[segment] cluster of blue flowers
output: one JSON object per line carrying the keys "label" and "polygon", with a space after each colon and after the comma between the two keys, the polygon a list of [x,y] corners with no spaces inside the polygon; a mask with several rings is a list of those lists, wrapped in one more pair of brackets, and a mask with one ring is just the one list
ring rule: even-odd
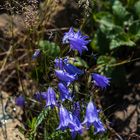
{"label": "cluster of blue flowers", "polygon": [[[57,58],[54,60],[55,64],[55,74],[58,79],[58,81],[59,101],[56,97],[56,93],[52,87],[49,87],[47,91],[45,92],[37,93],[35,97],[38,101],[45,100],[46,102],[46,107],[50,107],[49,106],[52,108],[55,106],[59,108],[59,117],[60,121],[59,125],[57,129],[65,130],[65,129],[69,128],[72,135],[74,138],[77,133],[82,134],[85,128],[85,126],[88,130],[92,124],[95,127],[94,134],[106,131],[99,117],[99,112],[93,102],[93,101],[92,97],[87,105],[85,118],[83,122],[81,124],[80,119],[80,106],[79,102],[74,102],[74,98],[72,95],[72,91],[70,91],[69,86],[79,79],[79,77],[85,74],[86,73],[82,70],[78,68],[69,62],[69,57],[64,57],[66,58]],[[80,31],[76,32],[74,32],[73,28],[70,28],[70,30],[64,34],[63,40],[63,44],[64,43],[70,44],[70,49],[78,51],[81,56],[83,51],[88,51],[87,44],[89,43],[88,36],[83,36],[81,32]],[[102,75],[96,73],[92,73],[91,75],[94,85],[102,89],[104,89],[109,85],[110,81],[110,79]],[[75,107],[73,112],[67,110],[62,104],[63,104],[65,100],[69,100],[69,101],[73,102]],[[16,99],[17,106],[18,105],[22,106],[24,105],[23,101],[20,95],[20,97]]]}

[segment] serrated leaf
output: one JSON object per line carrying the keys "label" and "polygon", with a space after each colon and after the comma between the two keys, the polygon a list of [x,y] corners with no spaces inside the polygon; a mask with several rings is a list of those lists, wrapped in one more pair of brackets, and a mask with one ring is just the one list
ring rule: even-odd
{"label": "serrated leaf", "polygon": [[39,42],[39,46],[43,53],[51,57],[58,57],[60,53],[60,47],[57,45],[55,43],[44,40],[42,40]]}

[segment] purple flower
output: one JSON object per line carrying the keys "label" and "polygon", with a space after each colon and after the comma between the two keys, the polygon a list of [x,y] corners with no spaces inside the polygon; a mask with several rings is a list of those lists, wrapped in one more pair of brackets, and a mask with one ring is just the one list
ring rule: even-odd
{"label": "purple flower", "polygon": [[68,59],[67,58],[63,59],[61,58],[57,58],[54,60],[55,64],[55,68],[60,68],[58,69],[63,70],[64,64],[67,63]]}
{"label": "purple flower", "polygon": [[76,116],[71,114],[72,113],[69,113],[70,119],[69,127],[70,129],[71,134],[72,132],[72,136],[74,139],[77,133],[82,134],[83,130],[83,126],[81,124],[79,120]]}
{"label": "purple flower", "polygon": [[57,58],[54,60],[55,64],[55,68],[59,68],[61,71],[63,68],[63,59],[61,58],[57,59]]}
{"label": "purple flower", "polygon": [[70,117],[70,121],[71,119],[69,126],[71,132],[74,132],[75,131],[81,134],[83,129],[83,128],[78,118],[74,115],[70,113],[69,115]]}
{"label": "purple flower", "polygon": [[51,106],[52,107],[56,105],[57,104],[56,101],[56,95],[54,90],[52,89],[54,88],[49,87],[47,91],[48,92],[43,92],[42,97],[42,98],[46,100],[46,107]]}
{"label": "purple flower", "polygon": [[63,130],[67,128],[69,124],[70,120],[69,112],[68,112],[66,108],[65,109],[61,103],[61,105],[59,111],[59,116],[60,122],[58,127],[57,130],[59,129]]}
{"label": "purple flower", "polygon": [[66,83],[67,84],[69,84],[75,80],[76,80],[76,79],[75,75],[70,75],[69,73],[65,72],[62,70],[55,70],[55,73],[59,80],[60,80]]}
{"label": "purple flower", "polygon": [[68,32],[65,33],[62,41],[63,43],[64,44],[70,43],[69,42],[69,38],[73,38],[75,34],[75,33],[72,27],[71,27]]}
{"label": "purple flower", "polygon": [[74,75],[75,74],[79,74],[80,75],[84,74],[84,72],[73,65],[68,63],[64,65],[64,68],[66,71],[67,72],[70,74]]}
{"label": "purple flower", "polygon": [[17,106],[23,107],[25,104],[25,99],[21,94],[20,96],[16,98],[15,102]]}
{"label": "purple flower", "polygon": [[81,109],[80,107],[80,103],[78,101],[74,103],[73,110],[73,114],[78,118],[79,118]]}
{"label": "purple flower", "polygon": [[102,75],[95,73],[93,73],[92,76],[94,82],[96,86],[100,87],[102,89],[106,88],[109,84],[110,86],[109,82],[110,84],[110,78],[108,78]]}
{"label": "purple flower", "polygon": [[84,50],[88,50],[87,46],[86,45],[91,41],[87,40],[85,40],[89,37],[87,36],[83,36],[81,32],[80,31],[76,32],[75,33],[72,27],[71,27],[69,31],[65,33],[63,39],[63,43],[70,43],[70,48],[73,50],[77,50],[81,55]]}
{"label": "purple flower", "polygon": [[40,53],[40,49],[37,49],[34,53],[32,57],[32,59],[34,59],[38,57]]}
{"label": "purple flower", "polygon": [[72,113],[67,111],[67,109],[63,107],[62,103],[59,110],[59,116],[60,122],[58,127],[57,130],[60,129],[63,131],[64,129],[69,128],[70,128],[70,130],[72,134],[73,137],[76,133],[77,135],[77,131],[80,135],[83,131],[83,128],[79,120],[76,116],[72,115]]}
{"label": "purple flower", "polygon": [[71,94],[67,87],[62,83],[60,83],[59,82],[58,87],[60,93],[60,97],[62,101],[66,101],[64,100],[67,99],[71,101],[72,101]]}
{"label": "purple flower", "polygon": [[84,120],[82,124],[86,124],[87,128],[88,128],[92,125],[94,125],[95,129],[95,134],[99,132],[104,132],[105,130],[103,125],[99,118],[98,113],[98,112],[95,105],[94,105],[92,101],[91,100],[88,104],[86,111],[86,115]]}
{"label": "purple flower", "polygon": [[105,129],[101,121],[99,119],[97,122],[96,120],[93,124],[95,128],[94,134],[101,133],[105,131]]}

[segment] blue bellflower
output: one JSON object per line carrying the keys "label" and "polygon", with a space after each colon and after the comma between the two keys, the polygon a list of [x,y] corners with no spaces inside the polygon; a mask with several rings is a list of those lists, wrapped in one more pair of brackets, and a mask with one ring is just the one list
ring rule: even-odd
{"label": "blue bellflower", "polygon": [[109,82],[110,84],[110,78],[108,78],[102,75],[95,73],[93,73],[92,76],[94,82],[96,86],[100,87],[102,89],[106,88],[109,84],[110,86]]}
{"label": "blue bellflower", "polygon": [[81,55],[84,50],[88,50],[88,49],[86,45],[91,41],[87,40],[85,40],[89,37],[87,36],[83,36],[81,32],[80,31],[76,32],[75,33],[72,27],[71,27],[69,31],[64,34],[63,41],[64,45],[65,43],[69,43],[70,44],[70,48],[73,50],[77,50],[80,54]]}
{"label": "blue bellflower", "polygon": [[64,130],[68,127],[70,120],[69,112],[68,112],[66,108],[65,109],[61,103],[61,105],[59,111],[59,116],[60,122],[58,127],[57,130],[60,129],[63,131]]}
{"label": "blue bellflower", "polygon": [[70,120],[71,120],[69,126],[71,132],[79,132],[77,133],[81,134],[83,130],[83,127],[80,122],[78,118],[74,115],[70,113],[69,112]]}
{"label": "blue bellflower", "polygon": [[60,83],[59,82],[58,87],[60,94],[60,98],[62,101],[66,101],[64,100],[67,99],[71,101],[72,101],[71,94],[67,87],[62,83]]}
{"label": "blue bellflower", "polygon": [[62,70],[55,70],[55,73],[59,80],[64,82],[68,85],[69,84],[75,80],[76,80],[76,76],[75,78],[76,75],[70,75],[69,73],[65,72]]}
{"label": "blue bellflower", "polygon": [[57,105],[56,100],[56,95],[54,90],[52,89],[54,88],[49,87],[47,91],[48,92],[43,92],[42,94],[42,98],[46,100],[46,107],[51,106],[52,107]]}
{"label": "blue bellflower", "polygon": [[25,99],[21,94],[20,96],[16,98],[15,102],[17,106],[23,107],[25,104]]}
{"label": "blue bellflower", "polygon": [[72,113],[67,111],[67,109],[63,107],[62,103],[59,110],[59,116],[60,122],[58,127],[57,130],[60,129],[63,131],[67,128],[70,128],[70,130],[72,134],[73,138],[77,133],[81,134],[83,132],[83,128],[79,120],[76,116],[72,115]]}
{"label": "blue bellflower", "polygon": [[75,66],[71,64],[68,63],[64,65],[64,68],[66,71],[67,72],[70,74],[74,75],[75,74],[81,75],[85,73],[84,72]]}
{"label": "blue bellflower", "polygon": [[100,132],[104,132],[105,130],[103,125],[99,118],[98,113],[98,112],[95,105],[94,105],[92,101],[90,101],[87,106],[85,119],[84,120],[82,124],[86,124],[87,128],[88,128],[92,125],[94,125],[95,129],[95,133],[94,131],[95,134]]}
{"label": "blue bellflower", "polygon": [[70,113],[69,114],[70,118],[70,122],[69,125],[70,131],[72,135],[73,140],[77,134],[77,133],[82,134],[83,130],[83,127],[80,122],[78,118],[74,115]]}

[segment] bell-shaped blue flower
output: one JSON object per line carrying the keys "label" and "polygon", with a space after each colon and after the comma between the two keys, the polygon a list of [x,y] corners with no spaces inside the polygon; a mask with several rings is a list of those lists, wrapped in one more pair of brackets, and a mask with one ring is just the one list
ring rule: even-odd
{"label": "bell-shaped blue flower", "polygon": [[72,132],[72,136],[73,136],[78,133],[81,134],[82,134],[83,130],[83,127],[80,122],[78,118],[74,115],[70,113],[69,114],[70,118],[69,129],[70,127],[70,132]]}
{"label": "bell-shaped blue flower", "polygon": [[93,73],[92,76],[94,82],[96,86],[100,87],[102,89],[106,88],[109,84],[110,86],[110,78],[108,78],[105,76],[95,73]]}
{"label": "bell-shaped blue flower", "polygon": [[92,125],[94,125],[95,129],[95,133],[102,132],[106,131],[105,130],[103,125],[99,118],[97,109],[96,108],[96,107],[92,101],[90,101],[87,106],[85,119],[84,120],[82,124],[86,124],[87,128],[88,128]]}
{"label": "bell-shaped blue flower", "polygon": [[42,98],[46,100],[46,107],[51,106],[52,107],[57,105],[56,100],[56,94],[52,87],[49,87],[47,91],[48,92],[43,92],[42,94]]}
{"label": "bell-shaped blue flower", "polygon": [[62,101],[66,101],[64,100],[67,99],[71,101],[72,101],[71,94],[69,90],[63,83],[59,83],[58,86],[58,87],[60,94],[60,98]]}
{"label": "bell-shaped blue flower", "polygon": [[69,31],[65,33],[63,39],[63,43],[69,43],[70,44],[70,48],[73,50],[77,50],[81,55],[84,50],[88,50],[87,46],[86,46],[89,42],[89,40],[85,40],[89,37],[87,36],[83,36],[81,32],[79,31],[75,33],[72,27],[71,27]]}
{"label": "bell-shaped blue flower", "polygon": [[94,134],[105,132],[105,129],[101,121],[99,119],[97,122],[96,120],[93,124],[95,128]]}
{"label": "bell-shaped blue flower", "polygon": [[66,71],[67,72],[70,74],[75,75],[76,74],[80,75],[84,74],[84,72],[75,66],[71,64],[68,63],[64,65],[64,68]]}
{"label": "bell-shaped blue flower", "polygon": [[15,102],[17,106],[23,107],[25,104],[25,99],[21,94],[20,96],[16,98]]}
{"label": "bell-shaped blue flower", "polygon": [[55,70],[55,73],[59,80],[65,82],[67,84],[69,84],[75,80],[76,80],[76,79],[75,75],[70,75],[69,73],[65,72],[62,70]]}
{"label": "bell-shaped blue flower", "polygon": [[65,109],[61,103],[61,105],[59,111],[59,116],[60,122],[58,127],[57,130],[59,129],[63,130],[62,131],[68,127],[70,120],[70,118],[69,113],[66,108]]}

